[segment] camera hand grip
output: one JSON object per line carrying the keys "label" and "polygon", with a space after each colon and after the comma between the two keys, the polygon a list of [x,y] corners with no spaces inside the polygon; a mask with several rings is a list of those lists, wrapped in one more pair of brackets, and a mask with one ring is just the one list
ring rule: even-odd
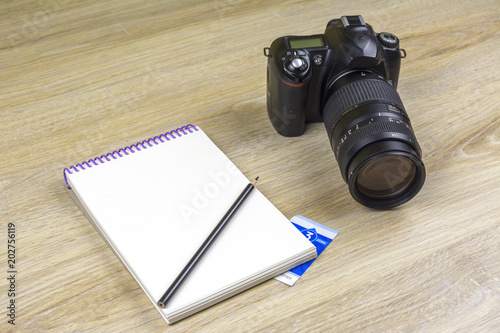
{"label": "camera hand grip", "polygon": [[268,116],[273,126],[278,133],[284,136],[290,137],[302,135],[305,129],[305,112],[307,96],[307,82],[296,84],[285,83],[283,80],[278,82],[270,82],[270,85],[272,92],[268,91]]}
{"label": "camera hand grip", "polygon": [[268,55],[267,84],[267,103],[268,115],[271,122],[276,131],[280,134],[287,137],[298,136],[304,133],[305,127],[307,92],[311,69],[311,65],[307,52],[300,50],[289,50],[279,56],[270,51]]}

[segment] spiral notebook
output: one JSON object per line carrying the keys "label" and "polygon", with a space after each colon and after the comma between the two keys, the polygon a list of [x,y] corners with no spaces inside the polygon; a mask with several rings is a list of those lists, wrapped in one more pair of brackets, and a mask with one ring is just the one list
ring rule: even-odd
{"label": "spiral notebook", "polygon": [[249,181],[199,127],[188,125],[178,129],[69,167],[64,170],[64,177],[70,194],[97,230],[140,285],[160,313],[169,324],[173,323],[316,257],[315,248],[262,193],[255,189],[164,309],[159,308],[156,303],[237,197]]}

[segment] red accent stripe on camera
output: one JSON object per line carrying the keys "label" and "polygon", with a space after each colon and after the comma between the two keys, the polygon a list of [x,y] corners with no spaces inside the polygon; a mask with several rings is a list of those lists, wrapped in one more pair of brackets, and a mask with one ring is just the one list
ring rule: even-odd
{"label": "red accent stripe on camera", "polygon": [[306,84],[306,82],[301,83],[299,84],[295,84],[287,82],[283,80],[282,81],[282,82],[292,87],[300,87]]}

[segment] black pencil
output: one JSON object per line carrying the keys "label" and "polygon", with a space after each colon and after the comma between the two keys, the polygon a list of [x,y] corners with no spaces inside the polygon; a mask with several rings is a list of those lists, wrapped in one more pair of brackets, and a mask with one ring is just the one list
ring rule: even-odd
{"label": "black pencil", "polygon": [[157,305],[161,308],[165,308],[166,304],[180,286],[214,241],[216,238],[248,196],[255,186],[259,177],[248,184],[220,221],[184,268],[160,299],[158,300]]}

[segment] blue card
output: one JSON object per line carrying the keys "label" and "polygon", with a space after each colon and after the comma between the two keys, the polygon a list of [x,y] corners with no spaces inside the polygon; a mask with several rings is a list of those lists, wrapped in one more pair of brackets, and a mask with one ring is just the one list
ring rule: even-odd
{"label": "blue card", "polygon": [[[318,257],[323,251],[338,234],[339,232],[302,216],[297,215],[290,220],[295,227],[314,245],[315,245],[317,252]],[[316,259],[314,259],[294,268],[274,278],[292,287],[296,282]]]}

